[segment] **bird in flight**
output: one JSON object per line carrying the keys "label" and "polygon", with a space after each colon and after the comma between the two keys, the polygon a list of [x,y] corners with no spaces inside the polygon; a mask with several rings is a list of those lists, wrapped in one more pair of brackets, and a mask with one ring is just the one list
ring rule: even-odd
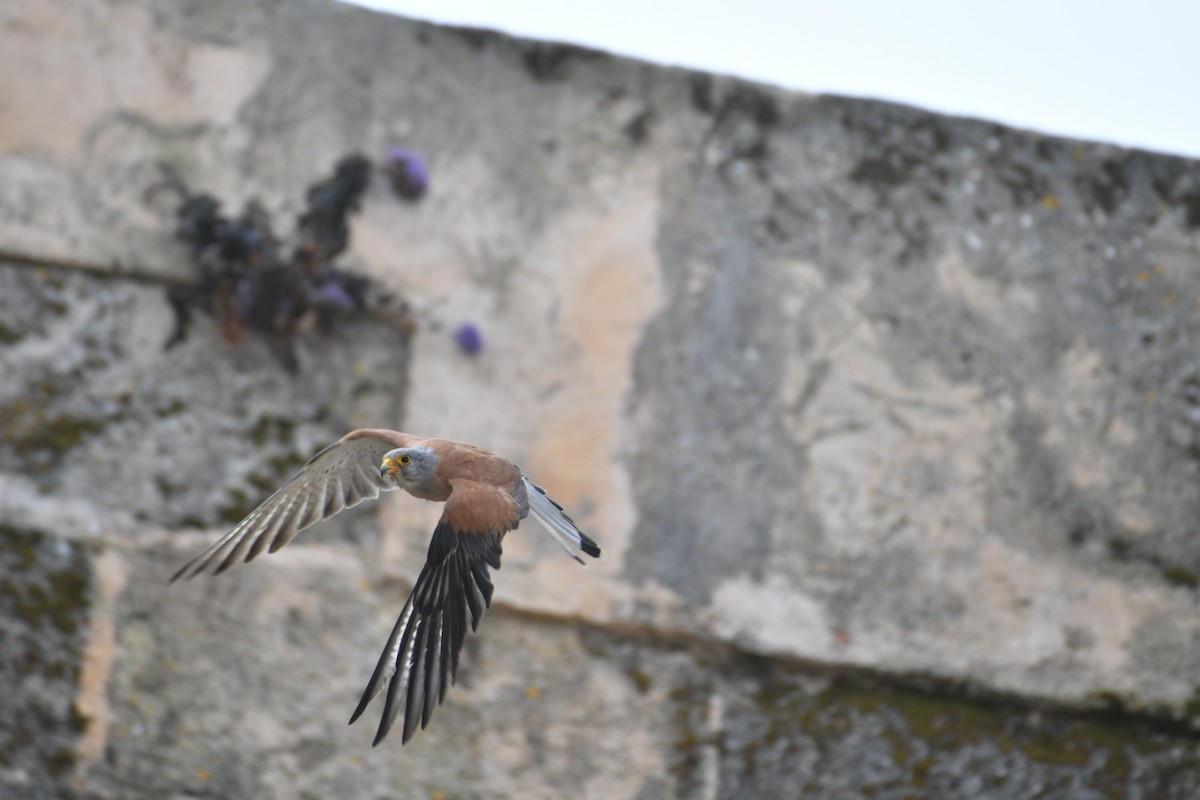
{"label": "bird in flight", "polygon": [[248,562],[267,550],[273,553],[293,540],[299,532],[361,502],[399,488],[416,497],[445,503],[432,537],[425,563],[410,593],[350,722],[356,721],[371,701],[387,686],[383,712],[373,744],[379,744],[404,709],[402,744],[408,741],[419,726],[423,729],[455,678],[468,623],[474,631],[492,598],[493,588],[488,567],[499,569],[503,536],[531,514],[570,555],[583,564],[582,554],[599,558],[600,548],[536,485],[512,462],[484,448],[444,439],[425,439],[381,428],[354,430],[313,457],[300,471],[218,541],[178,570],[170,580],[189,579],[206,571],[217,575],[239,561]]}

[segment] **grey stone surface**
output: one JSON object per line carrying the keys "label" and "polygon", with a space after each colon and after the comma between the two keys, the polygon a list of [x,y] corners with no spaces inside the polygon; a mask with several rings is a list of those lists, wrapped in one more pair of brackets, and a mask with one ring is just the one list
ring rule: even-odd
{"label": "grey stone surface", "polygon": [[[346,725],[407,586],[375,586],[360,556],[320,547],[301,548],[240,579],[194,582],[178,589],[150,581],[124,591],[117,612],[125,621],[117,646],[126,655],[115,663],[111,680],[110,757],[87,773],[88,791],[100,796],[125,796],[131,786],[148,798],[184,794],[226,797],[431,797],[555,797],[577,785],[596,784],[586,795],[602,797],[610,790],[628,796],[661,772],[661,750],[653,741],[669,719],[634,702],[638,691],[619,665],[598,661],[571,627],[494,613],[486,620],[491,636],[471,638],[458,683],[428,728],[402,750],[395,743],[370,748],[378,711],[372,708],[353,728]],[[128,562],[128,574],[165,573],[185,551],[161,545],[144,549]],[[623,735],[596,738],[597,730],[621,731]],[[638,756],[628,750],[636,740],[645,750]]]}
{"label": "grey stone surface", "polygon": [[5,686],[5,701],[0,707],[0,793],[37,800],[55,797],[55,789],[76,765],[76,744],[88,720],[73,703],[80,681],[92,603],[91,578],[94,549],[86,544],[0,523],[0,642],[4,648],[0,666],[0,685]]}
{"label": "grey stone surface", "polygon": [[[108,518],[159,526],[214,528],[236,522],[318,450],[350,428],[398,415],[405,387],[405,337],[391,328],[370,322],[350,322],[337,337],[305,336],[298,342],[304,369],[294,377],[275,364],[263,339],[250,336],[236,346],[224,342],[213,319],[196,308],[179,344],[171,344],[179,319],[163,288],[54,270],[20,268],[0,262],[0,310],[11,339],[0,352],[0,368],[8,378],[0,385],[0,447],[7,497],[46,498],[68,493],[73,506],[90,506]],[[95,522],[81,533],[101,534]]]}
{"label": "grey stone surface", "polygon": [[[1173,610],[1150,611],[1129,632],[1120,670],[1137,672],[1151,661],[1172,668],[1121,686],[1140,702],[1176,704],[1187,698],[1200,654],[1194,618],[1197,557],[1193,383],[1200,289],[1195,280],[1197,165],[1176,159],[1033,136],[978,122],[940,118],[909,109],[826,98],[789,102],[743,87],[713,111],[709,169],[682,170],[664,185],[659,252],[669,299],[639,345],[633,406],[649,408],[630,459],[639,512],[629,568],[634,579],[661,581],[697,605],[725,606],[730,574],[746,573],[754,585],[793,586],[819,628],[866,632],[896,660],[926,669],[917,653],[933,627],[944,633],[935,671],[965,645],[975,672],[1024,691],[1061,695],[1114,688],[1121,682],[1103,666],[1107,615],[1076,617],[1065,608],[1107,580],[1143,596],[1161,587]],[[1015,640],[992,635],[1011,622],[1033,657],[1018,678],[1010,664],[982,666]],[[784,636],[784,649],[822,651],[822,647]],[[752,614],[739,633],[763,641]],[[1025,566],[1053,564],[1043,582]],[[1171,655],[1138,639],[1178,644]],[[972,651],[971,639],[993,652]]]}
{"label": "grey stone surface", "polygon": [[[1060,139],[873,102],[814,97],[483,32],[446,29],[311,0],[283,3],[72,0],[0,12],[0,249],[23,256],[0,262],[0,513],[5,553],[4,634],[34,667],[51,647],[63,668],[15,668],[21,691],[0,735],[21,743],[0,778],[32,796],[767,797],[1191,797],[1196,793],[1200,543],[1196,535],[1200,365],[1192,351],[1200,323],[1200,165],[1182,159]],[[396,498],[344,516],[251,567],[168,591],[161,581],[319,447],[360,424],[477,441],[514,458],[602,542],[606,557],[585,571],[524,529],[507,538],[494,611],[467,649],[460,686],[412,746],[369,749],[370,729],[343,725],[421,561],[437,507]],[[173,238],[170,199],[153,189],[163,163],[234,210],[258,196],[284,229],[300,210],[304,189],[349,151],[378,155],[397,144],[419,151],[431,167],[431,194],[418,206],[398,202],[380,181],[368,192],[345,263],[409,300],[420,326],[413,339],[370,319],[300,341],[303,370],[290,377],[255,338],[231,348],[203,312],[169,349],[178,319],[161,283],[187,279],[186,252]],[[463,357],[448,332],[468,318],[484,330],[484,353]],[[30,709],[46,734],[29,745],[20,709]],[[46,592],[69,562],[78,592]],[[38,256],[78,267],[30,267]]]}
{"label": "grey stone surface", "polygon": [[[459,681],[432,725],[405,748],[370,748],[372,714],[345,728],[376,649],[403,597],[404,585],[377,586],[360,556],[336,546],[312,545],[291,549],[249,571],[175,588],[147,577],[168,573],[202,537],[140,533],[135,547],[101,551],[49,535],[16,534],[43,552],[77,553],[70,575],[93,597],[112,597],[105,612],[117,621],[112,641],[93,636],[89,661],[101,664],[105,702],[85,724],[102,723],[98,757],[76,766],[68,734],[58,755],[19,773],[6,764],[3,787],[21,797],[400,797],[773,797],[1188,798],[1200,789],[1200,745],[1183,732],[1133,720],[1030,709],[994,699],[972,700],[788,665],[712,644],[674,642],[498,610],[488,615],[483,634],[470,638]],[[50,731],[38,724],[33,742],[43,744]],[[27,745],[6,751],[21,756],[40,751]],[[59,691],[53,701],[63,707],[71,693]],[[75,718],[59,707],[49,717]],[[45,680],[39,668],[24,680]]]}

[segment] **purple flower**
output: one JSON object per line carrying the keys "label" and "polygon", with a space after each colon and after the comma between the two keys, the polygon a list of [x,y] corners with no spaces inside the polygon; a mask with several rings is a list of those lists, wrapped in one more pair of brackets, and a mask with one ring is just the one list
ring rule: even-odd
{"label": "purple flower", "polygon": [[481,329],[473,323],[468,322],[460,325],[455,332],[454,336],[460,348],[465,354],[473,356],[478,354],[482,351],[484,344]]}
{"label": "purple flower", "polygon": [[404,199],[415,201],[423,197],[427,190],[429,181],[428,171],[423,161],[415,153],[403,148],[393,148],[389,153],[382,169],[395,192]]}
{"label": "purple flower", "polygon": [[313,294],[313,301],[318,305],[323,304],[336,307],[346,311],[355,311],[359,308],[358,304],[341,285],[333,281],[329,281],[319,287]]}

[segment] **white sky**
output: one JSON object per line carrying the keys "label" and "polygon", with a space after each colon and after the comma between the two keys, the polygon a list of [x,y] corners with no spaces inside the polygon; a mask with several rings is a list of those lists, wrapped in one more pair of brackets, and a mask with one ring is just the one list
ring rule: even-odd
{"label": "white sky", "polygon": [[438,22],[496,29],[522,36],[581,44],[652,61],[735,75],[795,89],[882,98],[951,113],[975,116],[1046,132],[1200,157],[1200,0],[1090,0],[747,0],[604,0],[350,0],[356,4]]}

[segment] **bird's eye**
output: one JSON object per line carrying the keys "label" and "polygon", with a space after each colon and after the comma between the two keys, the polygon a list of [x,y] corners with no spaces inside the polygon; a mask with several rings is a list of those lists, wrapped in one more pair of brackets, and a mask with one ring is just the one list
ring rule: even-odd
{"label": "bird's eye", "polygon": [[411,463],[412,459],[410,455],[404,454],[399,459],[400,464],[407,465]]}

